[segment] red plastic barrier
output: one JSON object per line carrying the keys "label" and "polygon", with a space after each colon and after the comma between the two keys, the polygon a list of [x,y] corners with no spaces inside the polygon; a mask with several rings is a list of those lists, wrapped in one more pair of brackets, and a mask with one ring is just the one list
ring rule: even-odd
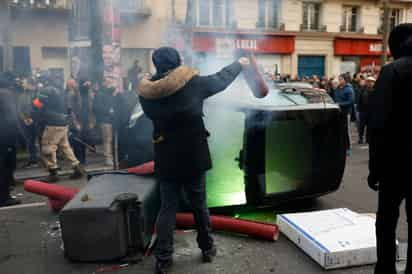
{"label": "red plastic barrier", "polygon": [[[279,230],[277,225],[267,224],[250,221],[242,220],[237,219],[223,216],[211,216],[211,221],[212,229],[215,230],[225,231],[242,234],[248,235],[254,237],[271,241],[277,240],[279,235]],[[193,214],[189,213],[178,213],[176,216],[176,225],[181,228],[193,228],[195,225]]]}
{"label": "red plastic barrier", "polygon": [[25,191],[45,196],[51,199],[56,200],[67,202],[71,200],[79,191],[79,189],[52,184],[36,181],[32,180],[28,180],[24,182],[24,187]]}
{"label": "red plastic barrier", "polygon": [[252,54],[250,57],[250,65],[246,67],[243,71],[244,77],[248,85],[252,91],[255,97],[259,98],[263,98],[264,97],[269,93],[269,89],[264,79],[259,71],[257,63],[255,58]]}
{"label": "red plastic barrier", "polygon": [[135,167],[129,168],[127,170],[128,173],[139,175],[147,175],[154,174],[155,172],[155,166],[154,161],[152,161]]}
{"label": "red plastic barrier", "polygon": [[55,212],[57,212],[61,211],[68,202],[69,201],[58,200],[49,198],[48,203],[49,207]]}

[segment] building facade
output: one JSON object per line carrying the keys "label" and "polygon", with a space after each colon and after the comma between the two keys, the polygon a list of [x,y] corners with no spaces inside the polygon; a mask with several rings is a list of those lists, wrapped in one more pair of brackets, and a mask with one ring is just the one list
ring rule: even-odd
{"label": "building facade", "polygon": [[[83,28],[82,22],[70,26],[70,14],[73,4],[71,0],[0,0],[0,71],[11,70],[24,74],[37,69],[45,70],[49,69],[63,71],[66,80],[70,75],[71,67],[70,57],[69,27]],[[122,47],[121,58],[125,76],[135,60],[139,60],[143,70],[150,70],[150,52],[162,43],[169,21],[170,6],[162,5],[166,0],[121,0],[121,43]],[[6,62],[3,49],[6,48],[6,37],[13,54],[10,62]],[[86,4],[84,9],[80,8],[73,12],[85,12]],[[88,20],[87,15],[79,17]],[[6,9],[8,4],[9,10],[7,14]],[[2,30],[7,28],[7,32]]]}
{"label": "building facade", "polygon": [[[379,1],[371,0],[217,0],[176,0],[176,13],[177,21],[181,23],[190,23],[193,31],[193,51],[209,55],[218,55],[225,48],[245,49],[254,52],[260,65],[267,71],[295,75],[320,75],[333,76],[345,72],[354,72],[362,70],[379,69],[383,43],[382,44],[383,4]],[[399,23],[412,22],[412,1],[392,0],[390,4],[390,29]],[[192,14],[189,21],[187,19],[188,11]]]}
{"label": "building facade", "polygon": [[[295,75],[318,75],[333,76],[347,71],[352,72],[379,67],[382,50],[382,28],[383,14],[382,3],[378,0],[121,0],[121,58],[124,72],[137,58],[145,71],[152,70],[150,56],[153,49],[166,44],[171,44],[190,52],[194,57],[193,62],[199,66],[217,63],[233,58],[233,54],[239,50],[253,52],[262,68],[267,72]],[[66,79],[70,74],[68,28],[70,10],[72,6],[70,0],[0,0],[0,70],[6,69],[4,63],[10,68],[22,72],[29,71],[35,68],[63,70]],[[404,22],[412,22],[412,0],[390,0],[390,23],[391,27]],[[12,48],[13,58],[7,62],[4,48]],[[11,9],[3,8],[11,2]]]}

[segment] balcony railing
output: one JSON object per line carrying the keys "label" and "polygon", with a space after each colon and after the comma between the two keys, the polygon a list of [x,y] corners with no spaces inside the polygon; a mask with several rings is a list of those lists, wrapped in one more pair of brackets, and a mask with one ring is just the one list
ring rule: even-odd
{"label": "balcony railing", "polygon": [[[19,8],[43,9],[54,10],[66,10],[71,9],[72,5],[72,0],[10,0],[12,7]],[[151,10],[147,4],[145,0],[121,0],[119,2],[120,6],[119,6],[121,13],[126,14],[136,14],[142,16],[151,16]]]}
{"label": "balcony railing", "polygon": [[359,33],[364,33],[364,27],[349,28],[349,27],[342,25],[340,27],[340,32],[344,32]]}
{"label": "balcony railing", "polygon": [[256,28],[264,30],[268,30],[268,31],[272,30],[277,31],[284,31],[285,29],[285,24],[283,23],[268,24],[262,21],[258,21],[256,24]]}
{"label": "balcony railing", "polygon": [[305,25],[307,24],[301,24],[300,27],[300,31],[305,32],[326,32],[327,30],[327,26],[325,25],[320,25],[316,27]]}
{"label": "balcony railing", "polygon": [[71,5],[71,1],[69,0],[13,0],[9,2],[11,2],[11,6],[17,8],[27,8],[36,9],[65,10],[70,9]]}
{"label": "balcony railing", "polygon": [[150,16],[152,12],[150,8],[147,4],[145,0],[121,0],[123,1],[119,1],[120,5],[120,12],[124,14],[135,14],[143,16]]}

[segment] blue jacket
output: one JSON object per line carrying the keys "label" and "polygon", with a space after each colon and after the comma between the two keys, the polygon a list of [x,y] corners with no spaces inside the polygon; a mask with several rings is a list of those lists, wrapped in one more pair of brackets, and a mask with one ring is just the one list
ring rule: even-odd
{"label": "blue jacket", "polygon": [[345,113],[350,113],[354,103],[354,91],[352,85],[348,84],[345,85],[345,86],[337,88],[334,93],[334,100],[341,108]]}

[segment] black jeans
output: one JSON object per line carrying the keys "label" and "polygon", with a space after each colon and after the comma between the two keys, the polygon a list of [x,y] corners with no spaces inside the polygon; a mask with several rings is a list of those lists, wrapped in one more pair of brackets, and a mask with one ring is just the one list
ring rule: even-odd
{"label": "black jeans", "polygon": [[2,202],[10,197],[9,195],[10,191],[10,186],[13,180],[13,174],[15,170],[16,166],[16,150],[15,146],[0,146],[0,202]]}
{"label": "black jeans", "polygon": [[[76,157],[79,161],[81,165],[85,165],[86,163],[86,146],[78,141],[72,137],[69,138],[70,145],[71,145],[73,149],[73,153],[74,153]],[[78,138],[77,135],[76,138]]]}
{"label": "black jeans", "polygon": [[189,200],[194,216],[196,224],[196,228],[198,233],[197,238],[198,245],[201,250],[209,250],[213,245],[213,240],[210,234],[210,220],[209,211],[207,206],[206,193],[206,182],[205,173],[199,176],[188,178],[163,179],[159,180],[160,185],[161,207],[156,225],[158,237],[156,246],[154,252],[157,260],[164,261],[172,259],[173,251],[173,238],[176,221],[176,216],[182,191],[184,189]]}
{"label": "black jeans", "polygon": [[28,150],[30,154],[30,161],[33,162],[37,162],[38,158],[38,151],[36,146],[37,134],[37,130],[34,124],[29,126],[24,126],[24,132],[26,145]]}
{"label": "black jeans", "polygon": [[359,112],[358,128],[359,140],[362,141],[364,140],[365,133],[365,129],[367,125],[367,113],[363,112]]}
{"label": "black jeans", "polygon": [[[405,198],[406,202],[406,212],[408,221],[412,220],[412,207],[411,209],[412,203],[410,195],[407,190],[402,190],[389,186],[379,192],[379,201],[376,224],[377,250],[378,263],[376,264],[375,274],[396,274],[396,229],[399,216],[399,210],[401,203]],[[412,242],[412,226],[408,226],[408,259],[407,263],[406,274],[411,274],[412,268],[411,262],[412,256],[412,246],[410,245]]]}

